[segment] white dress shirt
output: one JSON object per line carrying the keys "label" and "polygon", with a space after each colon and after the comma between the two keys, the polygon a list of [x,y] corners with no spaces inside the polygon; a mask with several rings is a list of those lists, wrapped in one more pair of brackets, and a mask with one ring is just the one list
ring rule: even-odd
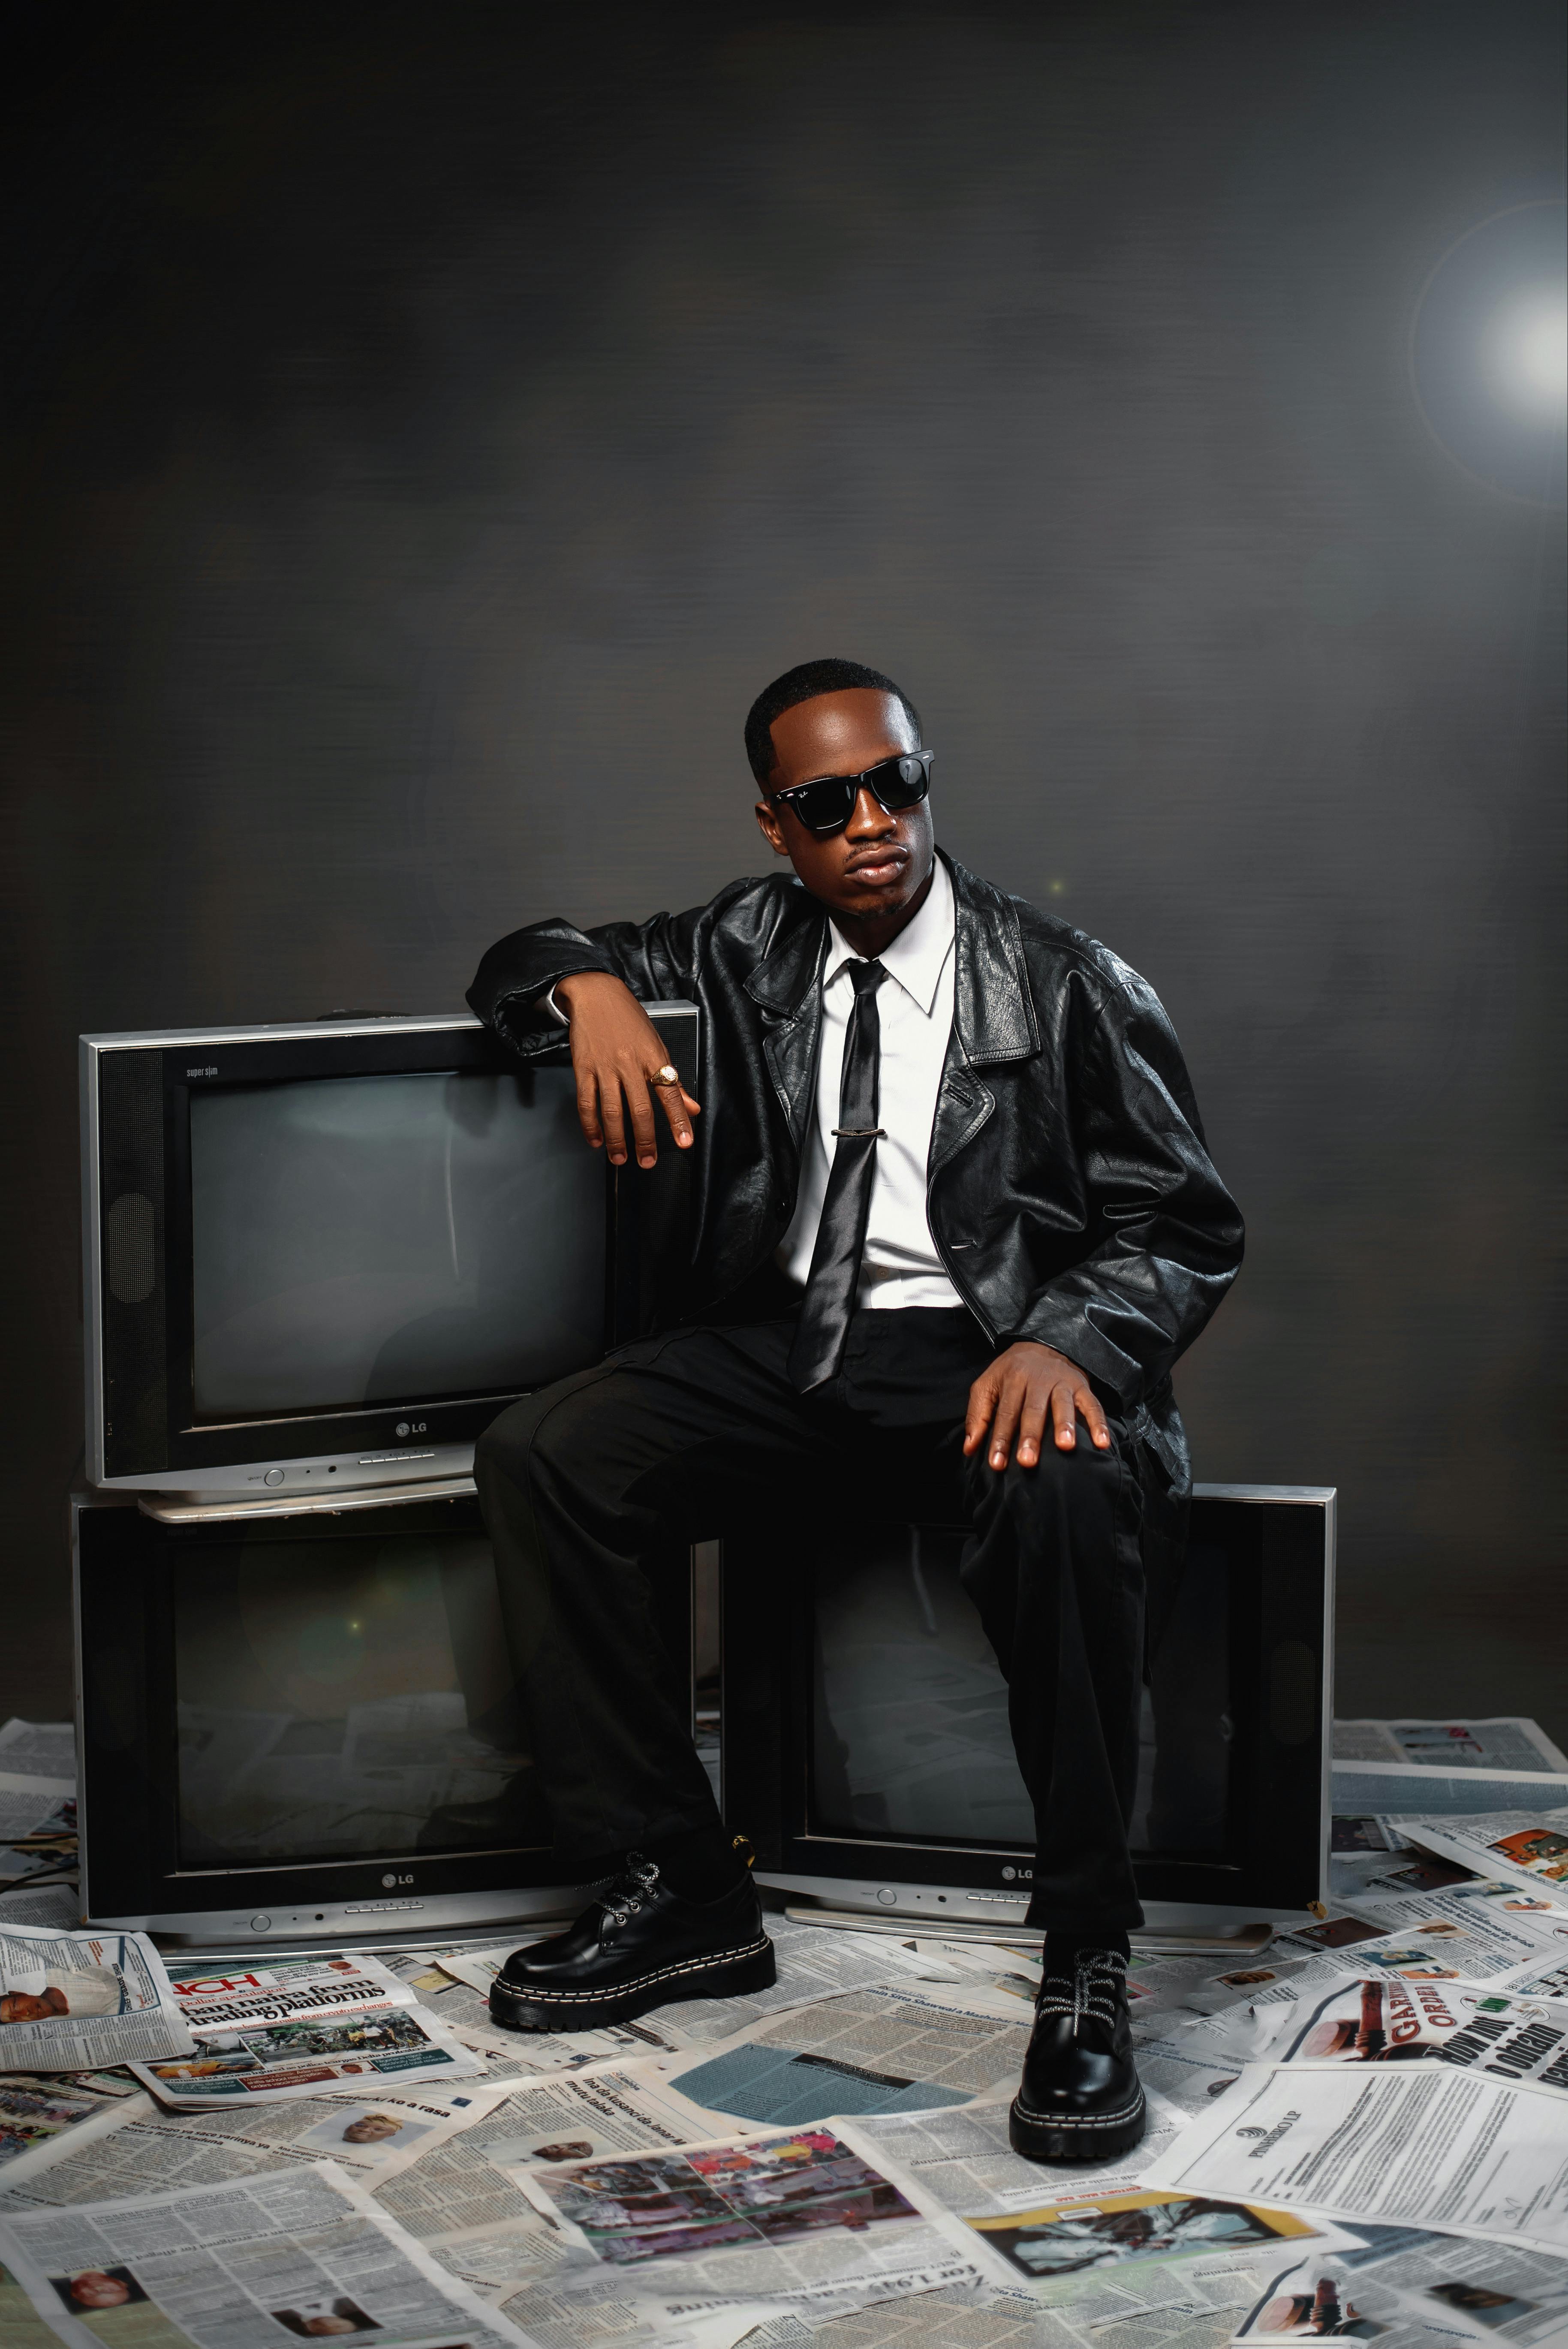
{"label": "white dress shirt", "polygon": [[[877,1144],[868,1226],[856,1300],[861,1307],[887,1309],[917,1307],[962,1308],[963,1301],[947,1276],[930,1233],[925,1208],[930,1138],[953,1020],[955,937],[954,899],[947,868],[937,859],[928,896],[916,916],[878,958],[888,975],[875,992],[881,1039],[879,1122],[885,1133]],[[847,1028],[855,996],[847,967],[861,957],[830,919],[828,949],[822,974],[822,1026],[813,1120],[806,1141],[796,1213],[776,1255],[780,1269],[803,1286],[808,1278],[834,1149]]]}

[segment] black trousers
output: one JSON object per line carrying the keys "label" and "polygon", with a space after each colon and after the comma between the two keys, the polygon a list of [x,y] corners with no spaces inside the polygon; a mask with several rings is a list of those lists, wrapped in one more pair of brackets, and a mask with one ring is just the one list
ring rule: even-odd
{"label": "black trousers", "polygon": [[1142,1647],[1141,1484],[1126,1430],[1113,1419],[1111,1451],[1097,1453],[1081,1426],[1072,1454],[1047,1446],[1037,1467],[995,1470],[960,1451],[968,1389],[993,1350],[965,1310],[858,1311],[840,1377],[810,1398],[798,1395],[784,1376],[792,1320],[686,1330],[636,1342],[504,1412],[480,1441],[475,1474],[497,1560],[503,1618],[558,1851],[587,1875],[633,1849],[713,1822],[716,1808],[659,1636],[649,1561],[662,1547],[789,1516],[969,1523],[960,1572],[1009,1684],[1010,1730],[1037,1819],[1037,1851],[1030,1922],[1082,1935],[1141,1924],[1125,1832],[1136,1784]]}

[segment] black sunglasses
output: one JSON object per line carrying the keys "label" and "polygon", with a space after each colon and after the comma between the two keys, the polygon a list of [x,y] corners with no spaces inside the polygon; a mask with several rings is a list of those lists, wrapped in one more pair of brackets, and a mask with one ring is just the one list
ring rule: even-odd
{"label": "black sunglasses", "polygon": [[886,812],[901,812],[916,805],[927,797],[933,751],[924,750],[892,756],[857,775],[828,776],[768,794],[769,804],[789,806],[804,827],[817,837],[827,837],[841,831],[850,820],[862,787],[869,789]]}

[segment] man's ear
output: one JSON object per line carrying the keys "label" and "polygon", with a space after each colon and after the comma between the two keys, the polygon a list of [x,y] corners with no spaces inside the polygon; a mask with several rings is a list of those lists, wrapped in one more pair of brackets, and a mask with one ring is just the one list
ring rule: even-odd
{"label": "man's ear", "polygon": [[759,829],[777,855],[787,856],[789,853],[779,817],[773,806],[766,801],[758,801],[754,808]]}

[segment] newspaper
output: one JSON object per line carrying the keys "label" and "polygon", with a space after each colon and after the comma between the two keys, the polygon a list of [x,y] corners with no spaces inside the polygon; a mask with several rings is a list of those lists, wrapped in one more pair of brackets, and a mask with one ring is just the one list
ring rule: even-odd
{"label": "newspaper", "polygon": [[335,2087],[362,2094],[377,2085],[473,2077],[483,2069],[478,2058],[432,2015],[410,2003],[384,2002],[353,2008],[222,2030],[209,2022],[201,2026],[191,2055],[130,2066],[135,2077],[176,2111],[313,2095]]}
{"label": "newspaper", "polygon": [[0,1918],[0,2066],[7,2070],[57,2072],[191,2053],[195,2048],[175,2002],[163,1965],[150,1940],[139,1933],[67,1933]]}
{"label": "newspaper", "polygon": [[1539,1815],[1517,1811],[1483,1812],[1465,1817],[1399,1816],[1394,1823],[1414,1843],[1443,1858],[1492,1878],[1503,1878],[1543,1897],[1568,1902],[1568,1805]]}
{"label": "newspaper", "polygon": [[1274,1946],[1284,1957],[1355,1952],[1354,1963],[1418,1978],[1484,1981],[1512,1991],[1553,1994],[1554,1975],[1568,1991],[1568,1910],[1511,1882],[1468,1879],[1422,1891],[1394,1893],[1373,1889],[1320,1924],[1282,1934]]}
{"label": "newspaper", "polygon": [[759,2299],[834,2314],[875,2299],[983,2282],[985,2271],[894,2180],[828,2127],[722,2140],[658,2154],[524,2172],[521,2182],[537,2207],[561,2225],[580,2261],[597,2262],[628,2282],[648,2278],[654,2290],[678,2299]]}
{"label": "newspaper", "polygon": [[1019,2077],[1032,2020],[1029,2010],[976,1982],[972,1991],[877,1986],[837,1994],[753,2025],[702,2050],[694,2062],[665,2067],[687,2095],[708,2108],[766,2126],[799,2125],[820,2118],[959,2105],[1004,2085],[1010,2092]]}
{"label": "newspaper", "polygon": [[76,1836],[75,1781],[57,1781],[0,1770],[0,1878],[23,1878],[57,1857],[53,1852],[16,1847],[23,1838],[46,1837],[67,1842]]}
{"label": "newspaper", "polygon": [[501,2093],[477,2083],[465,2094],[423,2095],[413,2090],[363,2100],[342,2094],[197,2113],[167,2113],[139,2091],[118,2106],[118,2116],[90,2135],[61,2140],[24,2177],[0,2168],[0,2214],[8,2209],[112,2199],[124,2195],[228,2181],[331,2160],[377,2186],[460,2131]]}
{"label": "newspaper", "polygon": [[1299,2207],[1347,2221],[1426,2226],[1511,2241],[1539,2251],[1568,2252],[1568,2137],[1560,2097],[1535,2085],[1425,2064],[1362,2072],[1328,2066],[1253,2064],[1153,2160],[1147,2183],[1197,2195],[1258,2199],[1271,2207]]}
{"label": "newspaper", "polygon": [[[778,1980],[772,1988],[737,1998],[687,2000],[659,2008],[627,2023],[576,2033],[504,2033],[492,2023],[487,1993],[514,1943],[436,1954],[434,1963],[462,1996],[460,2005],[440,1992],[418,1993],[432,2013],[450,2020],[468,2042],[511,2056],[508,2071],[518,2075],[581,2069],[607,2061],[617,2064],[650,2055],[673,2055],[727,2038],[770,2015],[840,1991],[884,1984],[891,1975],[924,1979],[932,1963],[916,1944],[887,1935],[835,1932],[770,1918],[768,1928],[776,1951]],[[431,1961],[405,1971],[393,1957],[392,1969],[411,1983],[423,1979]],[[942,1977],[950,1978],[952,1969],[942,1961]]]}
{"label": "newspaper", "polygon": [[1531,2000],[1476,1983],[1339,1972],[1322,1982],[1313,1973],[1213,2016],[1190,2018],[1139,2052],[1142,2081],[1189,2115],[1203,2112],[1249,2063],[1328,2064],[1337,2067],[1434,2059],[1460,2069],[1481,2068],[1497,2076],[1536,2080],[1554,2093],[1568,2095],[1568,2000]]}
{"label": "newspaper", "polygon": [[283,2331],[304,2338],[374,2336],[377,2349],[410,2342],[463,2344],[463,2349],[532,2349],[507,2321],[443,2271],[376,2206],[364,2187],[330,2162],[313,2169],[126,2199],[13,2214],[0,2225],[0,2257],[25,2288],[33,2305],[70,2349],[99,2349],[100,2344],[192,2344],[192,2349],[271,2349]]}
{"label": "newspaper", "polygon": [[66,1784],[67,1791],[75,1792],[77,1773],[74,1723],[33,1723],[14,1716],[0,1727],[0,1771]]}
{"label": "newspaper", "polygon": [[1394,1720],[1335,1720],[1333,1733],[1333,1757],[1336,1762],[1370,1763],[1452,1770],[1460,1768],[1508,1772],[1568,1773],[1568,1758],[1532,1719],[1512,1716],[1473,1719],[1464,1723],[1408,1718]]}
{"label": "newspaper", "polygon": [[13,1923],[74,1931],[79,1926],[81,1911],[79,1895],[73,1882],[54,1881],[33,1887],[25,1880],[0,1889],[0,1935]]}
{"label": "newspaper", "polygon": [[1434,2340],[1559,2344],[1568,2337],[1568,2266],[1557,2259],[1521,2248],[1416,2229],[1366,2228],[1348,2231],[1337,2250],[1315,2246],[1270,2277],[1237,2333],[1244,2340],[1347,2334],[1377,2339],[1383,2349],[1423,2349]]}
{"label": "newspaper", "polygon": [[0,2194],[11,2189],[58,2158],[68,2146],[73,2151],[120,2125],[125,2116],[125,2103],[70,2081],[34,2074],[0,2075]]}

